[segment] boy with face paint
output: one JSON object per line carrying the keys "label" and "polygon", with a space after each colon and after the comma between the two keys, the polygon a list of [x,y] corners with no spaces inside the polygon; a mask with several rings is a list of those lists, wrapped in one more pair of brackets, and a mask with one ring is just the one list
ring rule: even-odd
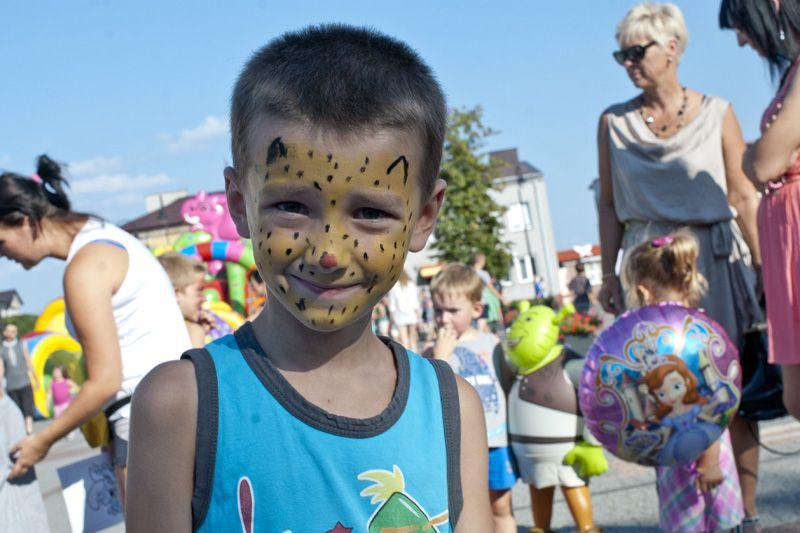
{"label": "boy with face paint", "polygon": [[400,277],[407,252],[424,248],[443,201],[445,184],[437,178],[445,126],[444,97],[429,68],[405,44],[371,30],[331,24],[285,34],[254,54],[239,77],[232,100],[231,125],[234,165],[224,170],[229,209],[241,236],[251,238],[256,262],[267,287],[269,303],[259,316],[232,335],[185,354],[182,361],[158,367],[140,386],[135,398],[129,468],[127,527],[129,531],[431,531],[486,532],[493,528],[487,493],[487,442],[481,402],[473,388],[443,362],[426,360],[390,340],[376,337],[370,328],[371,311]]}

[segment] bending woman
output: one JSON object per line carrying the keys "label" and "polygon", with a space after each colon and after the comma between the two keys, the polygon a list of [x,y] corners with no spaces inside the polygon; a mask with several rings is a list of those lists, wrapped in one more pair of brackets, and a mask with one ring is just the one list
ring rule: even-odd
{"label": "bending woman", "polygon": [[120,488],[120,498],[124,503],[124,485],[128,438],[129,400],[138,383],[150,369],[162,362],[178,358],[191,344],[167,276],[154,257],[142,243],[124,231],[95,217],[73,211],[63,188],[66,183],[58,164],[44,155],[39,157],[37,173],[32,176],[5,173],[0,176],[0,254],[30,269],[49,256],[67,262],[63,280],[67,328],[82,346],[87,378],[68,408],[41,431],[28,436],[11,449],[17,460],[8,479],[21,476],[45,457],[53,444],[105,408],[112,437],[110,449]]}

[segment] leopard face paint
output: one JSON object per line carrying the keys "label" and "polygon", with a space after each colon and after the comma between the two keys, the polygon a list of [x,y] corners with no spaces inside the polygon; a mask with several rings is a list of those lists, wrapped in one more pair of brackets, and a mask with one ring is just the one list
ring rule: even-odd
{"label": "leopard face paint", "polygon": [[369,311],[400,277],[417,215],[420,199],[413,159],[388,142],[366,154],[365,143],[345,148],[277,137],[269,140],[261,149],[259,159],[248,171],[248,185],[251,189],[247,206],[249,226],[257,261],[274,298],[306,326],[321,331],[340,329]]}

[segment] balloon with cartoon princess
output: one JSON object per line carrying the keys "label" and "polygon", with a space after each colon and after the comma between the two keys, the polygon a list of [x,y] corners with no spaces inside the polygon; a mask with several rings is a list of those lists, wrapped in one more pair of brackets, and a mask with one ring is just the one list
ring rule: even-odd
{"label": "balloon with cartoon princess", "polygon": [[741,370],[736,349],[721,326],[699,311],[668,302],[644,307],[625,313],[600,335],[588,353],[579,390],[579,399],[586,425],[605,448],[624,460],[650,466],[669,466],[692,461],[718,439],[736,411],[741,395]]}

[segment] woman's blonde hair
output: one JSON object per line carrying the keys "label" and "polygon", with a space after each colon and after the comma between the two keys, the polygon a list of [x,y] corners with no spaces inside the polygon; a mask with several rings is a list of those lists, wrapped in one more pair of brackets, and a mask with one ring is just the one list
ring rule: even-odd
{"label": "woman's blonde hair", "polygon": [[639,307],[645,303],[638,289],[638,285],[646,285],[657,298],[660,291],[673,291],[682,295],[692,307],[696,307],[704,294],[707,286],[706,280],[698,270],[697,262],[699,254],[699,245],[697,239],[689,229],[685,228],[670,234],[641,243],[629,252],[623,265],[622,280],[627,292],[626,296],[628,307]]}
{"label": "woman's blonde hair", "polygon": [[649,38],[655,41],[662,47],[666,47],[671,39],[675,39],[677,43],[677,52],[678,58],[682,55],[688,43],[689,35],[682,12],[678,7],[671,3],[643,2],[632,7],[617,27],[615,37],[620,47],[637,39]]}

